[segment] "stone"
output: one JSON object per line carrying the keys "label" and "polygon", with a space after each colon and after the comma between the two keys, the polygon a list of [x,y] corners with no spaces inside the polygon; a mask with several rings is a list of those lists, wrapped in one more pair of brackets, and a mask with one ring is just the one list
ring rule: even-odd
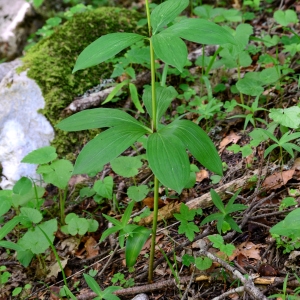
{"label": "stone", "polygon": [[11,1],[1,1],[0,12],[0,59],[11,60],[21,55],[24,47],[29,36],[32,33],[40,26],[40,18],[35,11],[30,3],[25,0],[15,0]]}
{"label": "stone", "polygon": [[23,176],[29,177],[33,179],[40,179],[35,171],[36,167],[35,165],[20,163],[24,156],[36,149],[50,144],[54,137],[54,131],[49,121],[41,114],[37,111],[44,108],[45,102],[41,90],[34,80],[28,78],[25,71],[19,74],[13,69],[4,77],[0,84],[0,97],[1,101],[0,120],[0,161],[2,165],[2,180],[0,184],[2,189],[11,189],[15,182]]}
{"label": "stone", "polygon": [[31,48],[22,59],[22,65],[12,70],[5,76],[0,85],[0,162],[2,166],[3,179],[0,185],[3,188],[10,188],[22,176],[27,176],[33,178],[39,178],[35,172],[36,166],[20,163],[23,157],[31,151],[43,146],[50,144],[56,147],[60,158],[67,158],[73,161],[86,142],[99,133],[98,129],[80,132],[64,132],[55,129],[55,125],[64,118],[64,110],[78,95],[99,84],[99,80],[109,78],[113,70],[111,63],[106,63],[84,70],[79,71],[74,74],[72,72],[76,59],[83,49],[100,36],[109,33],[123,31],[141,33],[145,33],[147,29],[137,29],[137,22],[142,17],[139,13],[119,8],[102,7],[93,11],[77,14],[70,20],[57,28],[51,36],[43,39]]}

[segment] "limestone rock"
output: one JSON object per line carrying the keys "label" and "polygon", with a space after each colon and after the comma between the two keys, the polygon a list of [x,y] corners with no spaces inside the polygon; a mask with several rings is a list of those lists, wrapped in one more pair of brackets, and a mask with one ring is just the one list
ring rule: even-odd
{"label": "limestone rock", "polygon": [[36,30],[36,27],[39,22],[39,18],[31,5],[25,0],[19,0],[7,1],[1,0],[0,19],[0,59],[4,59],[11,60],[21,55],[24,46],[29,35]]}
{"label": "limestone rock", "polygon": [[0,97],[1,101],[0,120],[0,160],[3,169],[2,171],[3,177],[0,185],[2,189],[12,188],[14,184],[20,177],[25,176],[37,179],[38,177],[35,172],[36,166],[28,164],[24,164],[20,162],[26,154],[40,147],[49,145],[54,136],[54,131],[48,120],[41,114],[37,110],[44,108],[45,102],[41,90],[34,80],[28,78],[25,71],[19,74],[13,68],[3,79],[0,84]]}

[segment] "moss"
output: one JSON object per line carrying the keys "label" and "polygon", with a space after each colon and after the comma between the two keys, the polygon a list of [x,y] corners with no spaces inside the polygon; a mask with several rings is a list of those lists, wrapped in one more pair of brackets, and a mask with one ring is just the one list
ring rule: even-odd
{"label": "moss", "polygon": [[[49,37],[42,40],[30,49],[23,59],[23,66],[18,70],[21,71],[28,69],[28,76],[36,81],[42,91],[46,104],[42,112],[54,127],[63,117],[63,109],[67,107],[78,94],[82,94],[88,89],[98,84],[100,79],[109,78],[112,72],[112,66],[106,63],[84,70],[77,71],[74,75],[72,72],[76,59],[83,49],[96,39],[105,34],[122,31],[127,32],[137,32],[137,22],[142,16],[136,12],[118,8],[102,7],[93,11],[76,15],[72,19],[56,29],[55,33]],[[58,155],[63,156],[69,153],[77,153],[87,141],[91,139],[98,131],[98,130],[72,133],[68,133],[56,130],[56,137],[52,143],[57,149]]]}

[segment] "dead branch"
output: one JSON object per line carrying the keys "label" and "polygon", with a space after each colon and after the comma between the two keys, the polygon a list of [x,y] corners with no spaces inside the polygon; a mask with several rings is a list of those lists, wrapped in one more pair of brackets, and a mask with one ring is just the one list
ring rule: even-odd
{"label": "dead branch", "polygon": [[[216,191],[219,195],[223,202],[231,197],[231,194],[227,192],[234,193],[240,189],[242,190],[247,190],[255,185],[255,182],[250,180],[254,175],[258,175],[262,170],[256,170],[249,174],[242,177],[243,178],[236,179],[232,181],[217,188]],[[206,193],[200,197],[194,199],[187,202],[186,205],[191,209],[205,208],[209,207],[213,205],[212,199],[210,193]],[[177,204],[171,203],[159,209],[158,216],[158,221],[164,220],[172,218],[174,213],[178,213],[180,209],[180,203]],[[142,225],[148,225],[152,223],[153,217],[153,212],[151,215],[141,220],[139,224]],[[266,174],[265,168],[262,172],[262,176]]]}

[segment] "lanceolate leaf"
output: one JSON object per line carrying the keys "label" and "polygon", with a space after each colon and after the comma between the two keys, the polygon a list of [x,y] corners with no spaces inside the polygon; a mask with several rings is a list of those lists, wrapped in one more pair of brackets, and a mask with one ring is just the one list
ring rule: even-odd
{"label": "lanceolate leaf", "polygon": [[183,142],[186,147],[191,153],[203,166],[217,174],[222,175],[222,162],[214,145],[210,139],[204,131],[198,126],[194,123],[190,121],[186,120],[178,120],[173,122],[162,130],[169,130],[173,131],[173,134],[179,138]]}
{"label": "lanceolate leaf", "polygon": [[150,236],[151,230],[148,229],[143,227],[137,227],[128,237],[127,241],[126,242],[126,251],[125,249],[126,257],[126,263],[127,267],[133,267],[141,250],[149,236]]}
{"label": "lanceolate leaf", "polygon": [[162,33],[152,36],[152,40],[154,51],[157,57],[165,63],[172,66],[176,67],[181,73],[186,62],[188,53],[187,48],[184,42],[179,37],[166,35]]}
{"label": "lanceolate leaf", "polygon": [[[157,113],[157,121],[159,122],[161,118],[165,113],[167,109],[173,100],[174,100],[178,93],[177,92],[172,86],[167,87],[163,87],[158,85],[156,87],[156,91]],[[151,118],[152,118],[152,96],[151,87],[149,86],[144,90],[143,97],[143,101],[146,107],[147,111]]]}
{"label": "lanceolate leaf", "polygon": [[76,161],[74,168],[73,174],[86,174],[97,172],[102,169],[103,165],[109,162],[115,158],[123,152],[139,138],[146,133],[145,129],[139,126],[135,125],[121,125],[109,129],[101,133],[88,143],[83,149],[80,153]]}
{"label": "lanceolate leaf", "polygon": [[159,5],[152,11],[151,16],[152,33],[154,34],[161,28],[165,26],[172,21],[188,6],[189,2],[188,0],[169,0]]}
{"label": "lanceolate leaf", "polygon": [[225,29],[218,25],[212,22],[202,19],[188,18],[190,19],[185,19],[171,26],[162,32],[164,36],[165,35],[176,36],[196,43],[207,44],[215,44],[220,45],[224,44],[229,43],[235,44],[235,40],[233,36]]}
{"label": "lanceolate leaf", "polygon": [[190,166],[187,153],[183,144],[180,139],[175,136],[171,134],[161,134],[158,132],[149,136],[147,143],[147,154],[150,168],[157,177],[160,182],[164,185],[180,193],[189,179],[190,170]]}
{"label": "lanceolate leaf", "polygon": [[80,54],[73,69],[73,73],[79,70],[88,68],[94,66],[103,62],[117,54],[124,49],[141,40],[146,37],[133,33],[113,33],[102,36],[96,40],[84,49]]}
{"label": "lanceolate leaf", "polygon": [[95,109],[85,110],[75,114],[67,118],[60,122],[57,126],[59,129],[67,131],[77,131],[98,128],[117,126],[124,126],[131,125],[138,126],[143,129],[148,128],[141,124],[135,119],[131,116],[125,112],[120,110],[107,108],[97,108]]}

